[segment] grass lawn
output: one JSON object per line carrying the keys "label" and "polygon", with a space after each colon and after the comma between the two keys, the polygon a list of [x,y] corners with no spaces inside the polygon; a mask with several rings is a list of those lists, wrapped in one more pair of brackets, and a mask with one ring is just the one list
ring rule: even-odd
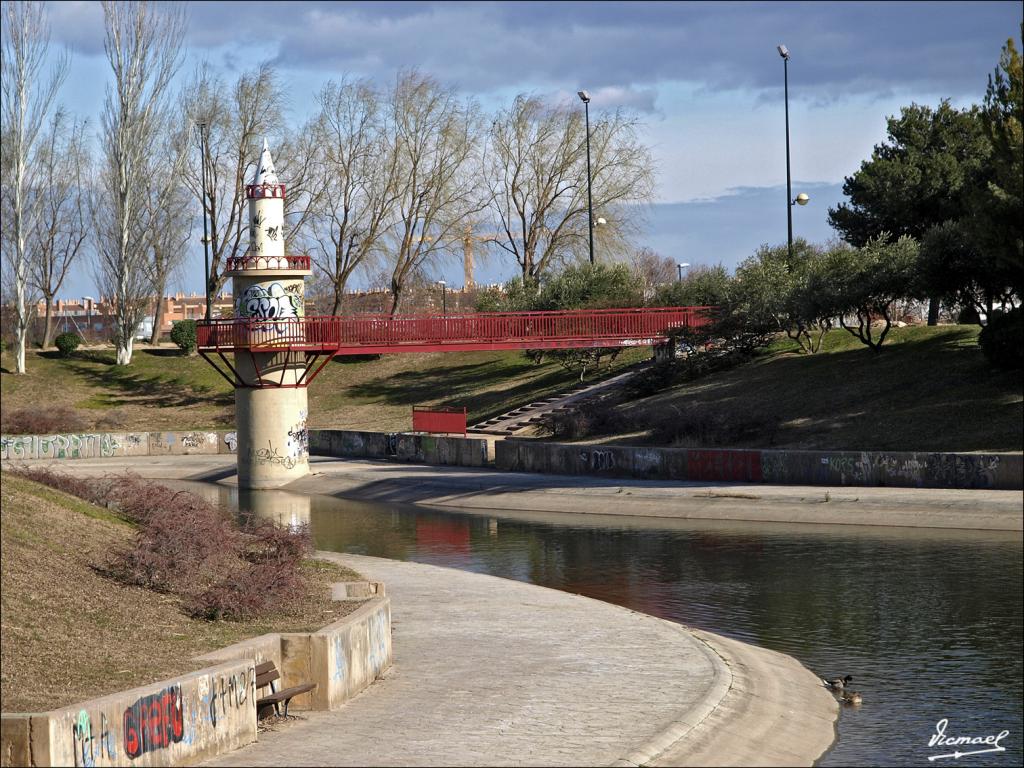
{"label": "grass lawn", "polygon": [[180,610],[177,598],[109,580],[95,570],[110,551],[128,543],[135,528],[105,510],[27,479],[6,475],[0,488],[0,530],[2,585],[0,596],[0,696],[4,712],[42,711],[171,677],[201,667],[193,657],[250,637],[273,631],[312,631],[333,622],[360,604],[329,600],[330,582],[361,579],[360,575],[329,562],[307,560],[308,598],[270,620],[247,622],[213,622],[191,619]]}
{"label": "grass lawn", "polygon": [[1022,382],[1020,372],[1000,371],[989,366],[976,342],[977,326],[894,327],[879,355],[872,352],[843,330],[830,331],[819,354],[802,356],[790,340],[778,341],[767,353],[746,365],[671,388],[650,397],[613,406],[616,421],[631,427],[592,441],[613,443],[762,448],[937,451],[1020,451],[1024,446]]}
{"label": "grass lawn", "polygon": [[[578,378],[554,361],[535,366],[518,351],[382,355],[379,359],[340,356],[328,364],[309,388],[311,428],[339,428],[384,431],[411,430],[411,405],[467,406],[471,423],[502,413],[524,402],[566,390],[575,384]],[[60,405],[75,409],[92,430],[226,429],[234,426],[233,388],[200,357],[181,357],[173,347],[137,349],[130,366],[115,366],[113,349],[80,349],[73,358],[64,359],[54,352],[29,352],[25,377],[12,375],[13,355],[3,352],[0,389],[4,411],[39,407],[43,395],[47,406]],[[610,375],[651,356],[649,348],[625,349],[601,375]]]}

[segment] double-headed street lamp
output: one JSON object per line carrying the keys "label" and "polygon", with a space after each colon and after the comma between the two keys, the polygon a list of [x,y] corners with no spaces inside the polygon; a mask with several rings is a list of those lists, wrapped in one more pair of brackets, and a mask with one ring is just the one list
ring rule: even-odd
{"label": "double-headed street lamp", "polygon": [[210,240],[208,232],[207,199],[206,138],[207,124],[203,122],[198,124],[200,137],[201,165],[202,183],[201,181],[203,226],[204,263],[205,267],[204,276],[204,287],[206,310],[205,319],[208,321],[212,319],[212,305],[210,291],[210,276],[209,253]]}
{"label": "double-headed street lamp", "polygon": [[589,232],[589,258],[592,265],[594,264],[594,226],[592,204],[592,189],[591,168],[590,149],[589,104],[590,98],[587,90],[580,90],[578,95],[585,105],[586,135],[587,165],[588,216]]}
{"label": "double-headed street lamp", "polygon": [[682,269],[690,267],[690,263],[682,262],[677,264],[678,276],[678,281],[681,282],[682,280]]}
{"label": "double-headed street lamp", "polygon": [[787,189],[788,255],[790,265],[793,257],[793,233],[792,210],[793,205],[798,204],[802,206],[807,204],[809,200],[808,194],[800,193],[794,200],[792,196],[791,181],[790,146],[788,103],[788,62],[790,54],[787,47],[783,44],[779,44],[777,49],[784,62],[785,125],[786,133],[786,155]]}

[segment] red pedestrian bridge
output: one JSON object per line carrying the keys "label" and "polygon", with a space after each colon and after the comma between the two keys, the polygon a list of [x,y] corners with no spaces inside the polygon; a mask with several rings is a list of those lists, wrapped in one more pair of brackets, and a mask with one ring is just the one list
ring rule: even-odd
{"label": "red pedestrian bridge", "polygon": [[[233,318],[197,322],[197,350],[212,364],[208,354],[215,353],[231,368],[223,354],[281,352],[296,353],[296,361],[306,356],[306,370],[300,387],[311,381],[331,356],[344,355],[495,350],[624,347],[662,344],[668,341],[668,333],[675,329],[700,327],[710,322],[710,307],[652,308],[456,314],[318,316],[294,318]],[[327,358],[313,371],[318,357]]]}

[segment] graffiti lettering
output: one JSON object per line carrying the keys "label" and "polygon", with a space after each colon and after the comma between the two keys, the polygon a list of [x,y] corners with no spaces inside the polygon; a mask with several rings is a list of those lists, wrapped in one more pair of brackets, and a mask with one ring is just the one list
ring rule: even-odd
{"label": "graffiti lettering", "polygon": [[302,304],[301,299],[292,292],[286,291],[280,283],[276,282],[267,287],[257,284],[252,285],[243,292],[236,302],[236,315],[240,317],[247,317],[265,320],[296,318],[300,316]]}
{"label": "graffiti lettering", "polygon": [[304,415],[302,420],[288,431],[288,455],[299,460],[304,456],[308,456],[309,449],[308,432]]}
{"label": "graffiti lettering", "polygon": [[189,433],[182,436],[181,441],[183,446],[187,448],[198,448],[203,444],[204,436],[200,433]]}
{"label": "graffiti lettering", "polygon": [[237,448],[237,436],[236,432],[229,432],[225,434],[224,439],[225,444],[227,445],[230,451],[234,452]]}
{"label": "graffiti lettering", "polygon": [[614,469],[616,465],[614,455],[611,451],[595,450],[591,454],[591,460],[592,468],[596,470],[607,470]]}
{"label": "graffiti lettering", "polygon": [[276,448],[269,446],[265,449],[250,449],[249,452],[248,460],[259,465],[278,465],[290,470],[295,467],[297,463],[296,457],[286,455],[282,456]]}
{"label": "graffiti lettering", "polygon": [[145,753],[167,747],[171,744],[181,742],[184,735],[183,703],[180,685],[176,685],[165,689],[161,692],[139,699],[124,712],[124,748],[128,757],[134,759]]}
{"label": "graffiti lettering", "polygon": [[347,668],[348,666],[347,657],[342,637],[339,635],[334,637],[333,644],[334,666],[333,665],[332,679],[336,682],[343,682],[347,676],[348,672]]}
{"label": "graffiti lettering", "polygon": [[695,480],[749,482],[763,482],[761,455],[760,451],[716,450],[689,450],[688,455],[688,479]]}
{"label": "graffiti lettering", "polygon": [[387,664],[388,660],[388,650],[390,643],[389,626],[384,612],[378,612],[368,619],[368,636],[369,663],[375,676],[380,674]]}
{"label": "graffiti lettering", "polygon": [[255,675],[250,676],[249,671],[245,670],[237,674],[217,677],[211,676],[200,683],[200,697],[202,717],[216,729],[219,719],[228,715],[228,707],[235,708],[243,706],[249,698],[250,692],[250,686],[255,687]]}

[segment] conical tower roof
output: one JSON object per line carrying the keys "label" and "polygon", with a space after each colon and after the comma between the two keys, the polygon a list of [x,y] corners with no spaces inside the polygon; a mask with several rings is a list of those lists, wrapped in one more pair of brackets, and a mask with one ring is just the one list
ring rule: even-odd
{"label": "conical tower roof", "polygon": [[253,184],[260,185],[275,185],[280,183],[276,173],[267,140],[265,138],[263,147]]}

